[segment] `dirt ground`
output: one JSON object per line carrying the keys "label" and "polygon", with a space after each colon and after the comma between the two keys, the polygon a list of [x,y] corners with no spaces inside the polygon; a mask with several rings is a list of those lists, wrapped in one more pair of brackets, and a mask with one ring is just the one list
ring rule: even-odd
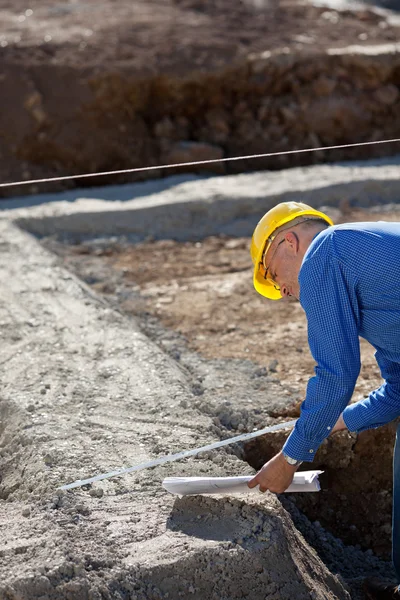
{"label": "dirt ground", "polygon": [[[39,245],[39,241],[5,218],[0,218],[0,274],[2,281],[0,308],[1,335],[0,362],[0,598],[6,600],[159,600],[191,597],[195,600],[211,599],[295,600],[349,600],[349,595],[337,569],[332,572],[310,548],[275,495],[254,493],[239,497],[202,497],[178,498],[162,489],[162,479],[169,476],[217,476],[255,473],[251,466],[239,459],[234,448],[211,451],[197,457],[66,491],[58,486],[85,477],[205,444],[231,434],[216,421],[228,412],[226,390],[219,390],[223,364],[202,363],[194,354],[175,359],[140,330],[135,319],[123,314],[59,264],[57,258]],[[229,372],[231,382],[243,399],[250,388],[256,396],[258,377],[248,378],[257,370],[250,361],[237,361],[237,372]],[[353,549],[351,562],[360,576],[387,570],[387,565]],[[341,544],[344,557],[351,553]],[[245,416],[246,401],[240,406]],[[163,344],[168,340],[164,329]]]}
{"label": "dirt ground", "polygon": [[[49,585],[62,585],[64,597],[87,598],[87,588],[78,589],[71,573],[86,570],[95,590],[106,588],[103,598],[127,597],[129,588],[117,580],[120,561],[141,563],[151,543],[167,557],[190,554],[177,538],[187,529],[194,538],[211,535],[227,506],[217,508],[214,521],[187,524],[183,501],[172,513],[167,499],[159,516],[157,504],[162,494],[149,471],[132,491],[119,477],[98,489],[50,498],[50,489],[70,478],[110,469],[208,440],[210,432],[221,438],[296,416],[314,365],[308,350],[305,318],[297,302],[269,303],[253,291],[247,238],[212,237],[192,244],[150,239],[134,246],[121,239],[96,240],[77,246],[62,245],[49,238],[43,244],[58,254],[62,263],[107,299],[106,307],[63,270],[59,279],[51,279],[56,267],[47,253],[35,257],[28,244],[2,302],[4,414],[0,413],[1,468],[0,493],[2,574],[16,581],[25,567],[23,597],[29,599],[31,575],[36,597],[50,596]],[[229,132],[218,110],[204,132],[205,123],[157,112],[165,96],[174,102],[172,80],[234,67],[252,53],[281,49],[297,57],[330,47],[397,42],[400,24],[395,16],[363,9],[339,10],[294,0],[263,0],[38,1],[29,5],[22,1],[0,0],[3,109],[0,119],[0,179],[7,180],[162,163],[163,148],[186,139],[221,145],[229,153],[242,151],[222,140]],[[357,440],[343,433],[322,446],[314,466],[328,470],[321,493],[310,498],[283,497],[282,503],[309,544],[315,548],[331,572],[345,577],[355,600],[361,599],[359,580],[367,574],[389,574],[391,486],[390,462],[394,431],[392,426],[360,435]],[[398,71],[393,63],[383,83],[374,66],[363,65],[359,79],[346,71],[338,78],[338,90],[358,88],[354,106],[374,97],[374,139],[385,136],[387,123],[396,132]],[[291,130],[293,114],[279,115],[254,102],[253,87],[243,105],[241,91],[218,95],[218,86],[210,89],[204,105],[222,107],[250,138],[263,117],[274,129],[279,145],[284,138],[279,123]],[[222,475],[237,469],[236,457],[246,459],[249,473],[282,445],[285,435],[279,434],[220,456],[203,456]],[[360,399],[381,382],[371,347],[362,341],[363,365],[353,399]],[[341,220],[386,218],[400,221],[398,210],[350,211],[343,205]],[[178,572],[173,561],[164,571],[140,573],[144,584],[160,585]],[[278,80],[277,103],[290,104],[297,78]],[[321,94],[323,108],[331,82],[311,71],[310,95]],[[153,95],[141,99],[142,79],[156,80],[159,74],[170,76]],[[2,253],[3,274],[19,234],[9,234]],[[208,473],[209,465],[193,461],[186,473]],[[167,543],[163,537],[166,520],[177,530]],[[197,574],[197,557],[180,568]],[[116,311],[135,316],[132,330]],[[136,511],[132,511],[132,497],[143,492]],[[276,498],[272,500],[280,509],[278,522],[288,517]],[[210,570],[207,590],[213,588],[217,576]],[[346,93],[338,114],[351,105]],[[206,557],[200,580],[214,559]],[[139,598],[159,597],[147,589]],[[54,558],[62,567],[43,567]],[[146,350],[148,338],[160,347]],[[140,503],[151,508],[143,519]],[[253,523],[250,530],[237,538],[250,540]],[[155,414],[162,424],[154,434]],[[243,578],[238,569],[232,588]],[[21,538],[21,515],[27,519]],[[146,336],[143,344],[135,322]],[[200,499],[207,511],[213,503]],[[147,378],[158,382],[147,389]],[[128,585],[137,585],[134,572]],[[39,299],[50,296],[49,306]],[[96,503],[103,496],[101,511]]]}
{"label": "dirt ground", "polygon": [[[378,11],[369,5],[335,9],[300,0],[176,0],[120,0],[51,2],[39,0],[30,7],[22,1],[0,0],[0,49],[3,110],[0,114],[0,182],[25,182],[41,178],[119,170],[262,153],[395,138],[400,128],[397,54],[389,44],[399,40],[400,17],[396,12]],[[258,169],[275,169],[318,162],[389,155],[399,149],[387,144],[363,147],[248,161],[236,161],[206,166],[214,172],[234,173]],[[149,177],[147,172],[39,185],[32,184],[0,189],[0,197],[48,192],[73,187],[128,182]],[[352,58],[327,54],[327,49],[370,46],[386,44],[385,57],[366,53]],[[267,66],[260,67],[257,57],[264,52],[273,54]],[[161,168],[151,172],[155,178],[166,174]]]}
{"label": "dirt ground", "polygon": [[22,59],[27,63],[43,62],[64,65],[97,65],[103,67],[129,62],[132,72],[141,73],[157,72],[178,75],[200,70],[208,71],[229,65],[253,52],[284,47],[294,50],[315,50],[333,46],[340,47],[356,43],[363,45],[398,40],[398,26],[388,22],[385,16],[365,9],[336,11],[297,0],[139,0],[133,2],[126,0],[70,0],[62,2],[39,0],[30,6],[23,0],[0,0],[2,30],[0,34],[0,47],[3,61]]}
{"label": "dirt ground", "polygon": [[[69,247],[49,239],[44,243],[62,257],[63,264],[72,270],[126,313],[135,315],[146,333],[167,350],[178,361],[184,361],[186,349],[203,359],[205,364],[224,364],[224,369],[220,371],[220,385],[225,391],[231,389],[232,405],[220,410],[215,424],[231,430],[243,431],[262,426],[263,413],[258,410],[259,422],[253,412],[250,398],[249,413],[235,412],[235,376],[247,363],[255,366],[248,376],[257,379],[257,393],[262,394],[276,387],[278,395],[287,395],[288,400],[283,410],[281,404],[275,411],[271,404],[265,408],[270,416],[294,417],[299,415],[299,405],[304,397],[307,381],[313,373],[314,362],[308,348],[305,316],[298,302],[268,302],[256,293],[252,285],[248,238],[211,237],[195,243],[179,243],[172,240],[151,240],[131,246],[122,240],[100,240]],[[388,559],[390,548],[391,477],[391,456],[395,431],[394,424],[359,435],[357,440],[350,436],[330,438],[316,454],[315,468],[327,469],[330,475],[322,478],[326,493],[283,501],[302,527],[302,512],[353,547],[371,549]],[[362,367],[352,400],[358,401],[382,383],[374,357],[373,347],[361,339]],[[399,207],[395,205],[365,209],[352,209],[343,204],[337,222],[388,220],[400,221]],[[256,468],[281,448],[286,435],[278,434],[250,442],[245,448],[245,459]],[[332,545],[319,551],[332,561]],[[198,395],[204,394],[200,377]]]}
{"label": "dirt ground", "polygon": [[[314,363],[308,348],[306,320],[300,305],[295,299],[284,302],[268,302],[255,292],[252,283],[248,238],[211,237],[195,243],[188,242],[180,243],[170,240],[149,241],[131,246],[114,244],[111,248],[93,248],[85,244],[71,247],[65,258],[65,262],[93,285],[96,290],[106,294],[116,293],[115,275],[105,281],[98,271],[98,265],[104,262],[123,277],[124,286],[136,288],[140,294],[140,299],[121,301],[122,309],[141,317],[149,313],[161,321],[164,326],[182,334],[191,349],[210,359],[248,359],[273,372],[283,385],[296,388],[302,398]],[[375,350],[365,341],[361,339],[362,367],[353,398],[357,402],[380,382],[380,373],[373,355]],[[376,212],[345,209],[338,222],[386,219],[396,221],[400,218],[399,212]]]}

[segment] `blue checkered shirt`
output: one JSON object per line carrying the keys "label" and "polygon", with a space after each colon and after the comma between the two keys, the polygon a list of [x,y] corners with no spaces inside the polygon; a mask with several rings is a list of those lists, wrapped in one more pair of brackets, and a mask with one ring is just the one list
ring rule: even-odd
{"label": "blue checkered shirt", "polygon": [[[345,224],[329,227],[314,238],[304,257],[299,274],[300,302],[307,317],[309,346],[316,363],[315,374],[308,382],[306,397],[301,407],[301,414],[283,449],[292,458],[311,462],[319,446],[329,434],[342,412],[346,426],[352,432],[378,427],[400,416],[400,223],[372,222]],[[359,337],[365,338],[376,350],[375,356],[384,380],[383,385],[370,393],[368,398],[348,406],[360,369],[360,354]]]}

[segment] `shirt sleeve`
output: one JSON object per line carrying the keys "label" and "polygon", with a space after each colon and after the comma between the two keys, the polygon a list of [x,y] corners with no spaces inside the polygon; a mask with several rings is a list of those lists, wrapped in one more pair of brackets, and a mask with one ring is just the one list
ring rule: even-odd
{"label": "shirt sleeve", "polygon": [[319,446],[328,435],[351,398],[360,369],[360,349],[358,333],[359,313],[357,300],[355,275],[349,272],[328,248],[317,261],[313,256],[302,266],[299,277],[300,287],[300,301],[307,317],[308,325],[308,339],[311,352],[316,363],[315,374],[308,382],[306,397],[301,407],[301,414],[291,434],[284,445],[283,451],[294,459],[312,462]]}
{"label": "shirt sleeve", "polygon": [[375,356],[385,383],[377,389],[370,393],[369,397],[351,405],[346,408],[343,414],[344,421],[347,427],[350,431],[359,432],[364,430],[378,427],[391,421],[400,415],[400,364],[389,360],[384,356],[381,350],[377,350]]}

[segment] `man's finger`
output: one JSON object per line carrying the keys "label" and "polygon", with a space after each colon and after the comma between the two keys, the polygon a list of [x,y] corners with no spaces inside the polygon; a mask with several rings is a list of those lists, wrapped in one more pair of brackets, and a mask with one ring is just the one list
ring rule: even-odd
{"label": "man's finger", "polygon": [[268,490],[268,488],[265,488],[260,486],[259,491],[263,493],[267,492]]}
{"label": "man's finger", "polygon": [[247,485],[251,489],[255,487],[259,484],[258,477],[258,473],[253,479],[249,481]]}

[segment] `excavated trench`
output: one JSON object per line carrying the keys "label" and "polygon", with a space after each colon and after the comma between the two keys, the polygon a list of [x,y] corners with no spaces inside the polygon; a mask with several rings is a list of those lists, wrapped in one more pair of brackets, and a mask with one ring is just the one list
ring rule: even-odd
{"label": "excavated trench", "polygon": [[[346,543],[353,546],[358,544],[365,549],[371,548],[378,555],[389,557],[391,533],[391,500],[392,478],[391,466],[396,427],[393,423],[377,430],[365,432],[354,439],[346,434],[337,435],[326,443],[319,452],[312,466],[325,471],[321,478],[322,491],[318,494],[292,496],[291,500],[312,522],[316,521]],[[285,437],[272,434],[246,446],[245,451],[245,459],[257,469],[264,464],[266,458],[271,457],[281,449]]]}
{"label": "excavated trench", "polygon": [[[224,436],[264,426],[273,419],[291,419],[299,415],[299,407],[314,364],[307,345],[305,318],[298,303],[266,305],[252,290],[247,238],[230,238],[222,236],[207,238],[200,242],[150,241],[132,245],[125,240],[97,240],[72,246],[48,238],[42,242],[60,257],[63,264],[120,309],[135,316],[144,331],[175,359],[192,376],[192,390],[198,398],[197,407],[212,415],[215,424]],[[281,495],[281,501],[306,539],[315,547],[325,562],[351,577],[353,566],[344,560],[343,545],[335,547],[336,541],[323,545],[330,533],[349,547],[389,560],[391,541],[391,468],[396,422],[383,427],[356,436],[342,432],[327,439],[320,448],[312,466],[325,471],[321,477],[322,491],[317,494]],[[255,440],[234,451],[256,470],[282,447],[288,432],[278,432]],[[352,401],[359,400],[382,382],[370,346],[362,341],[361,348],[363,365]],[[378,220],[382,214],[358,210],[338,220]],[[386,211],[383,219],[398,220],[398,214]],[[273,400],[265,404],[266,393]],[[316,529],[321,528],[322,534],[315,536]]]}
{"label": "excavated trench", "polygon": [[[93,11],[74,11],[72,6],[52,15],[53,28],[41,30],[41,20],[29,19],[30,32],[23,27],[24,42],[14,42],[14,21],[10,18],[7,40],[2,40],[2,78],[6,80],[4,104],[7,108],[0,117],[3,149],[0,170],[1,181],[23,181],[39,178],[157,166],[150,177],[163,177],[173,172],[159,166],[173,164],[349,144],[399,138],[400,126],[399,90],[400,86],[399,17],[367,9],[337,11],[289,0],[281,3],[279,10],[250,10],[251,2],[206,2],[182,3],[182,13],[160,1],[157,9],[141,8],[143,22],[137,35],[132,35],[131,3],[105,1]],[[200,165],[198,170],[222,174],[289,167],[332,161],[387,156],[398,152],[398,144],[363,146]],[[44,192],[76,186],[129,182],[147,177],[147,172],[47,184]],[[68,36],[71,19],[81,19],[89,38],[70,44],[68,38],[76,35],[76,26]],[[43,190],[35,184],[0,190],[0,196],[36,193]],[[241,35],[237,36],[237,23],[241,23]]]}

